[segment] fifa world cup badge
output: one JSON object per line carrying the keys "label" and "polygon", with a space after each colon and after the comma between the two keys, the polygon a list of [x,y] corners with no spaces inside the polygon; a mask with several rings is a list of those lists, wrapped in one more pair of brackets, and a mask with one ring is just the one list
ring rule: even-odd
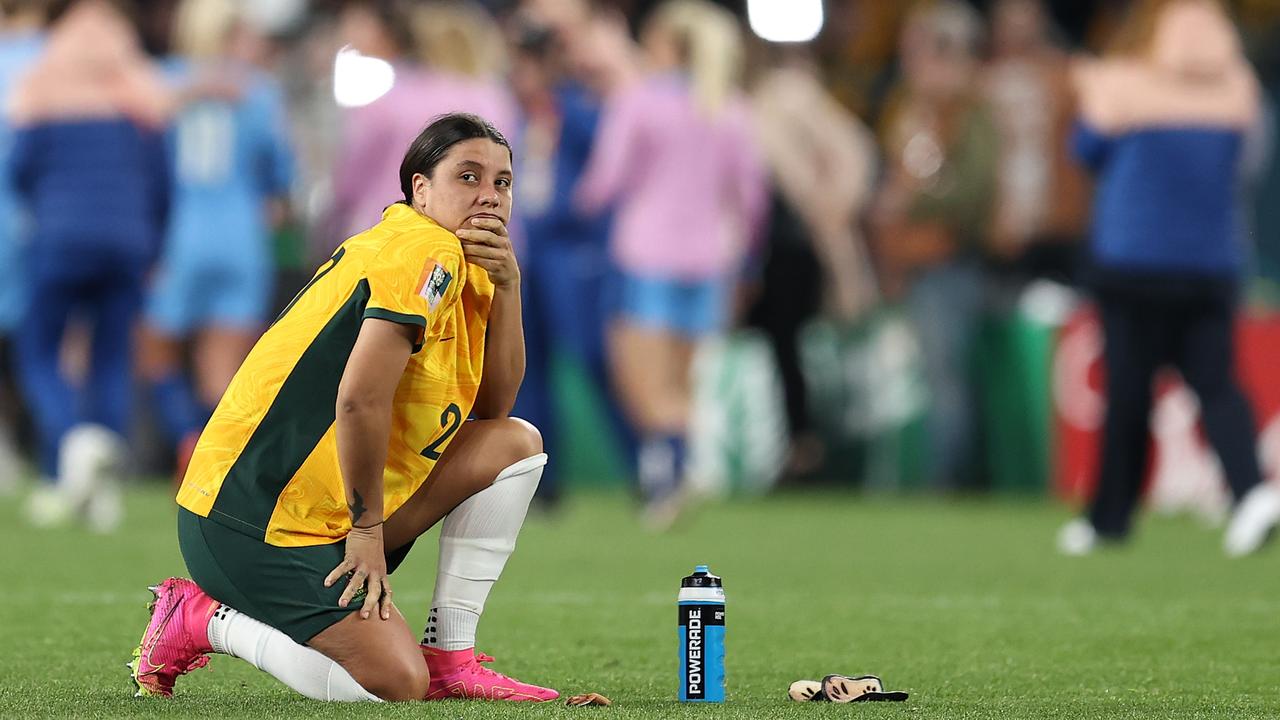
{"label": "fifa world cup badge", "polygon": [[432,267],[421,284],[418,294],[426,300],[432,312],[443,298],[453,276],[440,263],[429,261],[428,266]]}

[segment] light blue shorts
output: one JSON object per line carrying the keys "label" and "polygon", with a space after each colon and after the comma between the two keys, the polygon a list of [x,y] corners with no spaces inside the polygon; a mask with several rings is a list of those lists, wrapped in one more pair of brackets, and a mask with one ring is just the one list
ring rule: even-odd
{"label": "light blue shorts", "polygon": [[194,262],[192,258],[183,258],[176,255],[162,259],[147,301],[146,315],[149,323],[162,332],[172,335],[185,335],[198,329],[213,326],[251,331],[260,329],[266,324],[272,288],[272,271],[269,264],[230,256],[203,262]]}
{"label": "light blue shorts", "polygon": [[624,274],[621,280],[619,303],[619,313],[629,321],[645,327],[669,330],[694,339],[721,331],[726,323],[729,282],[722,278],[691,281],[655,278]]}

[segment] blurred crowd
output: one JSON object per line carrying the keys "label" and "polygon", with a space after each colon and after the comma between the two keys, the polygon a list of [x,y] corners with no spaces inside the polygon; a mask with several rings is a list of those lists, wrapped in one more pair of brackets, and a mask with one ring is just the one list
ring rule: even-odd
{"label": "blurred crowd", "polygon": [[[397,170],[405,147],[432,116],[458,110],[481,114],[512,139],[516,152],[516,211],[511,230],[522,262],[528,366],[517,413],[538,425],[552,450],[613,439],[653,523],[667,524],[704,476],[726,472],[711,456],[727,432],[745,436],[765,481],[856,480],[818,421],[823,396],[805,349],[816,325],[839,333],[872,326],[891,357],[909,354],[919,376],[923,436],[915,462],[925,487],[952,490],[981,487],[979,382],[993,379],[973,366],[981,319],[1020,312],[1033,297],[1057,323],[1077,299],[1101,286],[1177,283],[1209,266],[1229,294],[1280,269],[1275,246],[1280,175],[1271,159],[1273,90],[1280,81],[1279,5],[1265,0],[1134,0],[1123,2],[826,0],[822,32],[808,43],[762,41],[756,9],[785,2],[526,0],[156,0],[152,2],[1,0],[0,92],[6,97],[0,181],[0,330],[4,343],[0,485],[12,484],[29,463],[41,480],[27,504],[33,521],[50,525],[81,511],[102,530],[119,522],[119,497],[101,477],[175,472],[257,335],[343,239],[374,224],[398,194]],[[1236,109],[1203,121],[1240,131],[1226,187],[1239,224],[1211,228],[1223,253],[1202,255],[1189,246],[1151,255],[1121,239],[1098,251],[1106,188],[1121,182],[1096,147],[1081,146],[1080,123],[1107,136],[1142,131],[1144,92],[1175,106],[1177,94],[1154,85],[1186,81]],[[565,436],[556,362],[573,366],[601,401],[599,437]],[[1167,19],[1176,4],[1200,6],[1225,21],[1214,43]],[[552,464],[543,480],[543,500],[554,505],[562,489]],[[1165,68],[1148,82],[1127,76],[1124,63]],[[750,355],[724,338],[755,338],[764,356]],[[745,369],[753,359],[769,368],[758,385]],[[893,386],[887,374],[870,378],[878,393]],[[1150,399],[1131,403],[1144,422]],[[903,339],[884,329],[891,313]]]}

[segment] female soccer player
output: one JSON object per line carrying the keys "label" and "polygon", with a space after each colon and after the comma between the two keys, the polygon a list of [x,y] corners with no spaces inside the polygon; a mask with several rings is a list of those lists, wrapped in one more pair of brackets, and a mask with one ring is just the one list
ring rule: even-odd
{"label": "female soccer player", "polygon": [[[153,590],[158,596],[132,668],[139,695],[170,696],[177,676],[206,664],[209,651],[242,657],[308,697],[330,700],[399,700],[469,698],[543,701],[559,697],[555,690],[525,684],[480,666],[493,659],[475,651],[475,629],[488,594],[511,553],[547,457],[534,427],[508,415],[525,371],[518,268],[507,237],[512,179],[510,144],[491,124],[473,115],[452,113],[433,121],[410,146],[399,170],[403,200],[387,208],[380,223],[343,243],[258,342],[235,377],[202,435],[179,493],[178,541],[194,581],[171,578]],[[391,599],[390,575],[418,537],[443,518],[438,577],[421,647]]]}
{"label": "female soccer player", "polygon": [[579,210],[590,214],[612,207],[615,211],[609,250],[623,276],[618,284],[619,308],[609,332],[610,362],[622,405],[640,437],[637,464],[646,522],[659,530],[671,525],[682,505],[693,357],[698,343],[726,328],[730,293],[767,200],[767,178],[752,138],[750,109],[737,87],[742,43],[740,25],[731,12],[703,0],[670,0],[655,10],[642,36],[650,70],[646,76],[616,90],[607,98],[591,155],[575,191]]}
{"label": "female soccer player", "polygon": [[[283,91],[271,77],[249,65],[243,48],[253,43],[254,33],[233,0],[184,0],[178,6],[172,34],[175,53],[165,64],[169,84],[189,98],[174,119],[171,137],[173,152],[173,207],[158,268],[147,301],[139,362],[140,370],[150,386],[155,409],[171,444],[179,446],[179,468],[189,455],[209,410],[216,404],[268,320],[272,283],[271,226],[284,218],[294,161],[287,137]],[[194,377],[189,378],[182,367],[183,343],[189,339],[193,345]]]}

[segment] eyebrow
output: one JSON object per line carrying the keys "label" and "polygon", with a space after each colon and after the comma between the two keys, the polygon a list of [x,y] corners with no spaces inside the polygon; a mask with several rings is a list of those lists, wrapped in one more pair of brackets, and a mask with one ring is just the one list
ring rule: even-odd
{"label": "eyebrow", "polygon": [[[473,160],[462,160],[457,163],[456,167],[457,169],[468,168],[473,168],[482,170],[486,168],[483,164]],[[504,168],[498,171],[499,175],[513,176],[513,171]]]}

